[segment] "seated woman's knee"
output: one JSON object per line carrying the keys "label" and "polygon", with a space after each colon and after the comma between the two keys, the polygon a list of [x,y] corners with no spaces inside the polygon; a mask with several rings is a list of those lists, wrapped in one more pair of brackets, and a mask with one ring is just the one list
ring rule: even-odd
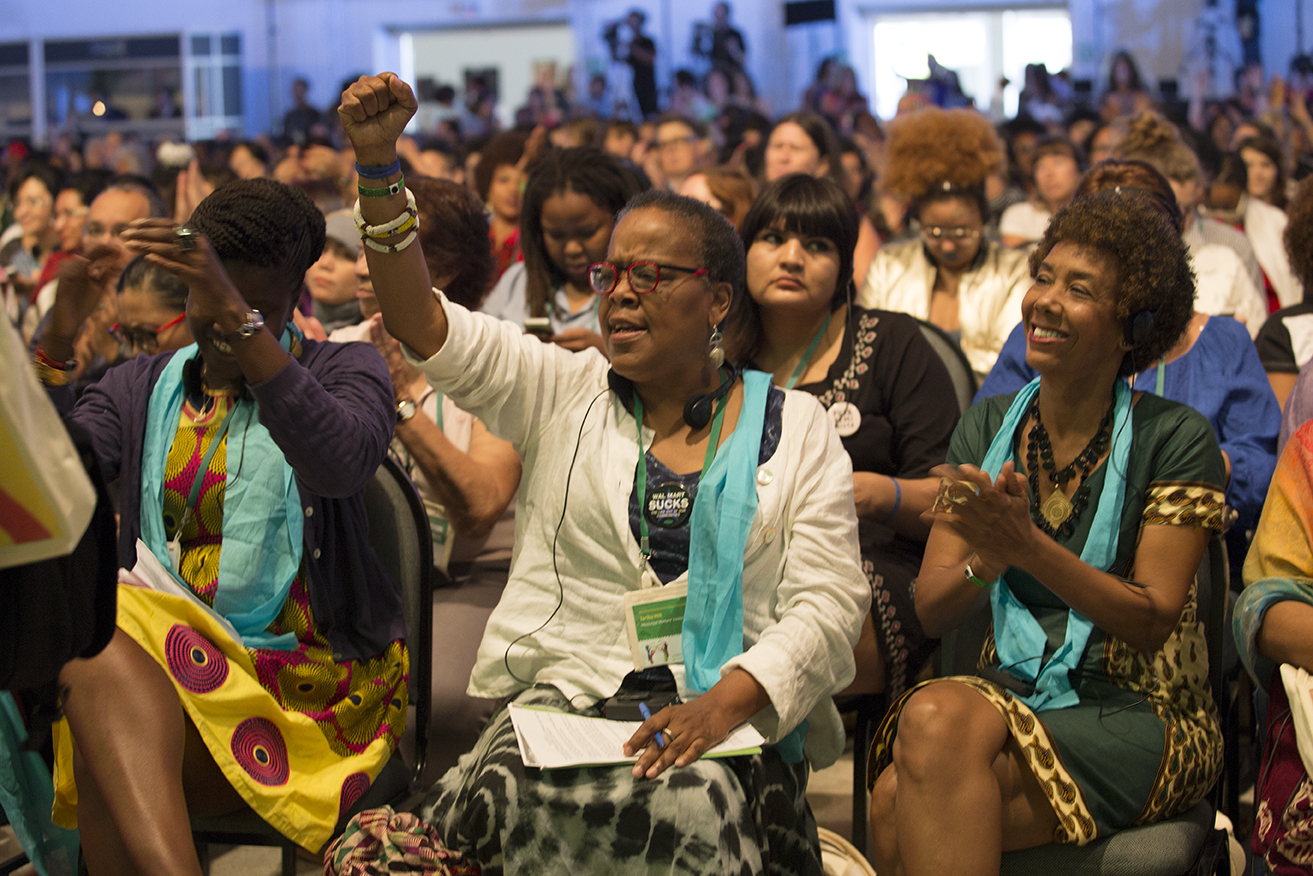
{"label": "seated woman's knee", "polygon": [[978,746],[972,744],[979,731],[980,705],[993,710],[977,693],[962,685],[949,681],[926,686],[912,695],[904,706],[899,718],[897,739],[893,748],[894,761],[901,775],[916,779],[934,768],[958,764],[970,756]]}
{"label": "seated woman's knee", "polygon": [[895,813],[898,779],[896,766],[890,765],[880,774],[871,790],[870,797],[870,811],[869,816],[877,832],[884,826],[892,828]]}

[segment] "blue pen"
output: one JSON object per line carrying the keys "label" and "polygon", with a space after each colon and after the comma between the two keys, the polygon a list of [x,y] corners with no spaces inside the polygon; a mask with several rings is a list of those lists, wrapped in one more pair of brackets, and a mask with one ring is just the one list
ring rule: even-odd
{"label": "blue pen", "polygon": [[[640,702],[638,706],[641,714],[645,720],[650,720],[652,715],[646,703]],[[664,748],[666,744],[665,739],[659,730],[655,734],[655,738],[659,748]]]}

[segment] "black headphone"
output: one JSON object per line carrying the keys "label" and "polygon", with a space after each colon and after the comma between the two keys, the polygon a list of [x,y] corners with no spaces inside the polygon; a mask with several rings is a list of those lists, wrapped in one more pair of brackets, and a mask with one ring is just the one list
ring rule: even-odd
{"label": "black headphone", "polygon": [[1123,323],[1123,344],[1133,349],[1142,346],[1149,338],[1153,330],[1155,311],[1144,309],[1127,318]]}
{"label": "black headphone", "polygon": [[[715,403],[730,391],[738,377],[738,371],[727,362],[725,366],[728,373],[717,388],[711,393],[693,395],[686,403],[683,410],[683,418],[686,424],[695,431],[705,427],[711,421]],[[608,384],[630,411],[633,407],[634,388],[631,381],[610,369],[607,375]]]}

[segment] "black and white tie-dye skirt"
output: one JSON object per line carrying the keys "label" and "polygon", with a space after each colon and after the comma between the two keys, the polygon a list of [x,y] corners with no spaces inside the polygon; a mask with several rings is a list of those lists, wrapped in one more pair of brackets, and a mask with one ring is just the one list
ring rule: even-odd
{"label": "black and white tie-dye skirt", "polygon": [[[420,814],[436,827],[445,843],[480,864],[484,876],[567,873],[624,876],[628,874],[778,874],[784,876],[821,876],[817,827],[805,797],[808,769],[806,763],[784,764],[773,746],[754,756],[699,760],[683,768],[671,768],[655,780],[633,779],[630,765],[549,770],[525,768],[507,708],[496,712],[475,745],[430,791]],[[538,686],[515,697],[518,703],[578,712],[558,689]],[[596,708],[582,712],[597,716]]]}

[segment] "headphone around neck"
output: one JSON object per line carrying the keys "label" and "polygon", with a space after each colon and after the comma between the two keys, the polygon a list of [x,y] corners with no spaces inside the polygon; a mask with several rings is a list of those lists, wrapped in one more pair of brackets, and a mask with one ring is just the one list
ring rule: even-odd
{"label": "headphone around neck", "polygon": [[[705,427],[711,420],[716,402],[730,391],[738,377],[738,371],[727,362],[724,367],[727,372],[719,386],[712,393],[697,394],[688,399],[683,410],[683,419],[688,426],[696,431]],[[631,381],[611,369],[607,373],[608,384],[629,410],[633,409],[634,388]]]}

